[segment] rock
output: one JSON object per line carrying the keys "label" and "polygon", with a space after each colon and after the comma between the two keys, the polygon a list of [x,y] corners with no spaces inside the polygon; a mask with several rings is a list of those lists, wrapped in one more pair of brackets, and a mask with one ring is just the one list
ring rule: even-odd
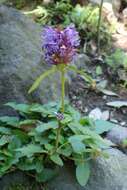
{"label": "rock", "polygon": [[123,13],[123,18],[124,24],[126,27],[127,23],[127,8],[125,8],[122,13]]}
{"label": "rock", "polygon": [[102,115],[101,119],[105,120],[105,121],[109,119],[110,115],[109,110],[107,110],[103,112]]}
{"label": "rock", "polygon": [[74,170],[70,167],[70,164],[64,168],[61,169],[60,175],[53,180],[47,184],[48,188],[48,190],[126,190],[127,188],[127,156],[125,155],[120,151],[116,149],[112,149],[107,151],[109,155],[109,159],[99,158],[95,161],[93,161],[92,166],[92,171],[91,176],[88,183],[85,187],[82,187],[77,183],[75,178],[73,174],[74,174]]}
{"label": "rock", "polygon": [[[96,4],[100,5],[101,1],[102,0],[89,0],[90,3]],[[104,2],[111,2],[111,0],[104,0]]]}
{"label": "rock", "polygon": [[103,112],[102,112],[100,108],[96,108],[94,109],[89,113],[89,117],[95,120],[101,119],[106,121],[107,120],[109,119],[109,111],[107,110]]}
{"label": "rock", "polygon": [[119,17],[119,13],[121,5],[121,0],[112,0],[113,10],[116,16]]}
{"label": "rock", "polygon": [[123,141],[127,139],[127,128],[125,127],[118,126],[112,129],[112,130],[107,133],[107,138],[113,142],[114,143],[118,145],[122,145]]}
{"label": "rock", "polygon": [[87,64],[90,64],[91,62],[90,58],[84,53],[85,54],[79,54],[77,58],[77,59],[74,60],[74,64],[76,64],[77,65],[78,63],[78,68],[80,69],[84,69],[86,67],[87,69]]}
{"label": "rock", "polygon": [[[53,99],[54,95],[53,90],[53,86],[51,83],[52,77],[42,84],[40,88],[32,95],[28,95],[28,90],[38,75],[45,71],[49,67],[46,65],[44,65],[42,58],[41,46],[40,35],[41,30],[40,26],[36,24],[31,20],[26,17],[16,10],[5,6],[0,6],[0,72],[1,70],[0,79],[0,96],[1,104],[7,103],[8,101],[27,102],[35,101],[44,102],[50,100],[48,99]],[[4,106],[0,106],[0,110],[1,110]]]}
{"label": "rock", "polygon": [[53,3],[53,0],[43,0],[43,4],[46,5],[50,4],[48,3]]}
{"label": "rock", "polygon": [[[89,57],[84,53],[85,54],[78,54],[76,58],[74,60],[72,64],[76,66],[79,70],[84,70],[88,72],[89,72],[90,68],[89,67],[91,61]],[[77,75],[77,73],[75,72],[69,71],[67,76],[68,78],[68,84],[71,85],[72,80],[71,79],[76,77]],[[78,88],[77,89],[78,91]]]}
{"label": "rock", "polygon": [[30,177],[23,172],[19,171],[14,171],[16,172],[12,172],[8,174],[1,178],[0,179],[0,190],[26,190],[24,189],[28,190],[32,190],[31,189],[32,186],[32,189],[37,190],[41,190],[41,188],[37,182],[36,184],[36,181],[31,177]]}
{"label": "rock", "polygon": [[114,34],[112,35],[114,43],[113,44],[115,48],[120,48],[125,51],[127,51],[127,31],[126,31],[124,26],[122,25],[124,24],[119,24],[119,27],[117,29],[118,34]]}
{"label": "rock", "polygon": [[95,120],[100,119],[101,119],[102,113],[100,109],[101,108],[96,108],[94,109],[89,113],[89,117]]}

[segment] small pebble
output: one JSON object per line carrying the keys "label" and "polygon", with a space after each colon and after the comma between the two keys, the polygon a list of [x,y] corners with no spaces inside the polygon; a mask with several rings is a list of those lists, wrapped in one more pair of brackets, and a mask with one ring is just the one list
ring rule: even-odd
{"label": "small pebble", "polygon": [[110,119],[110,121],[114,123],[118,123],[119,122],[115,119]]}
{"label": "small pebble", "polygon": [[102,97],[105,101],[107,98],[107,96],[105,95]]}
{"label": "small pebble", "polygon": [[77,100],[75,99],[78,97],[74,96],[72,98],[73,100]]}
{"label": "small pebble", "polygon": [[121,126],[125,126],[126,124],[126,122],[124,121],[120,123]]}

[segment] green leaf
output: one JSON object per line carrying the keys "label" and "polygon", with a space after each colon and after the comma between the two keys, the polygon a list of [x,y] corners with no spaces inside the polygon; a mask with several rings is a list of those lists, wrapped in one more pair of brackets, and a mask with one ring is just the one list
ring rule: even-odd
{"label": "green leaf", "polygon": [[43,159],[38,160],[40,159],[36,159],[35,168],[35,169],[37,173],[41,173],[42,172],[44,168],[43,163]]}
{"label": "green leaf", "polygon": [[42,133],[50,129],[54,129],[58,128],[58,122],[56,121],[51,121],[47,123],[41,123],[40,121],[40,123],[36,128],[35,130],[39,133]]}
{"label": "green leaf", "polygon": [[82,117],[79,122],[82,126],[88,127],[92,129],[94,129],[95,128],[93,119],[88,117]]}
{"label": "green leaf", "polygon": [[44,168],[42,172],[41,173],[37,173],[36,178],[37,181],[40,182],[45,182],[50,180],[54,177],[56,176],[57,172],[56,171],[52,169]]}
{"label": "green leaf", "polygon": [[8,148],[7,152],[9,150],[11,152],[15,152],[15,149],[20,148],[22,144],[24,141],[20,141],[22,140],[18,137],[14,135],[13,137],[12,135],[12,139],[11,142],[8,144]]}
{"label": "green leaf", "polygon": [[20,151],[21,152],[23,156],[31,157],[33,154],[38,153],[46,153],[45,149],[44,151],[43,148],[41,146],[33,144],[29,144],[21,148],[16,149],[16,151]]}
{"label": "green leaf", "polygon": [[65,103],[65,109],[68,114],[69,111],[69,113],[73,119],[74,120],[78,121],[80,119],[81,115],[79,111],[75,109],[71,106],[70,106],[68,102],[67,105]]}
{"label": "green leaf", "polygon": [[42,81],[47,77],[56,71],[56,69],[57,68],[53,67],[51,69],[41,74],[35,81],[32,86],[29,90],[28,93],[30,93],[37,89]]}
{"label": "green leaf", "polygon": [[54,163],[58,165],[63,166],[63,162],[59,155],[59,154],[56,153],[52,155],[51,154],[50,158]]}
{"label": "green leaf", "polygon": [[28,119],[27,120],[21,121],[19,123],[20,127],[22,125],[26,125],[35,124],[36,122],[36,120]]}
{"label": "green leaf", "polygon": [[85,81],[90,83],[91,85],[94,81],[91,76],[86,73],[86,72],[82,70],[78,70],[77,67],[73,66],[70,66],[69,64],[68,68],[73,71],[77,73],[78,74],[80,74]]}
{"label": "green leaf", "polygon": [[70,143],[71,144],[74,151],[74,152],[79,153],[83,153],[85,150],[85,144],[81,141],[84,140],[84,135],[75,135],[73,136],[72,136],[68,139]]}
{"label": "green leaf", "polygon": [[12,138],[12,137],[6,135],[2,135],[4,136],[0,137],[0,146],[2,146],[10,142]]}
{"label": "green leaf", "polygon": [[73,133],[78,134],[80,133],[79,127],[77,127],[82,125],[80,123],[75,121],[76,122],[72,122],[68,124],[68,126],[72,131]]}
{"label": "green leaf", "polygon": [[98,148],[109,147],[109,146],[101,136],[96,133],[96,132],[92,130],[87,127],[82,126],[81,124],[77,123],[77,126],[74,122],[74,125],[68,125],[71,130],[75,132],[74,133],[82,134],[84,137],[84,141],[86,145],[91,147],[92,148]]}
{"label": "green leaf", "polygon": [[2,116],[1,118],[0,116],[0,122],[4,123],[11,126],[17,127],[19,124],[19,118],[17,117],[6,116]]}
{"label": "green leaf", "polygon": [[117,127],[117,125],[112,123],[108,121],[100,120],[96,120],[95,123],[95,131],[97,134],[101,134],[110,130],[115,127]]}
{"label": "green leaf", "polygon": [[122,142],[122,146],[125,147],[127,147],[127,139],[124,139]]}
{"label": "green leaf", "polygon": [[81,163],[77,165],[76,170],[76,177],[78,181],[81,186],[85,186],[87,183],[90,176],[90,167],[88,162],[83,162],[85,163]]}
{"label": "green leaf", "polygon": [[3,176],[7,171],[7,170],[11,168],[12,164],[8,163],[4,164],[0,167],[0,176]]}
{"label": "green leaf", "polygon": [[27,142],[29,138],[29,137],[26,132],[22,131],[18,129],[14,129],[16,130],[13,130],[13,135],[14,133],[15,137],[19,138],[17,139],[19,140],[23,143]]}
{"label": "green leaf", "polygon": [[68,114],[64,114],[64,118],[65,119],[61,120],[61,123],[65,125],[66,124],[70,123],[72,121],[72,117]]}
{"label": "green leaf", "polygon": [[4,127],[0,127],[0,134],[4,135],[3,134],[9,135],[10,133],[11,135],[11,129]]}
{"label": "green leaf", "polygon": [[18,167],[19,169],[25,171],[34,170],[35,168],[35,164],[32,160],[32,163],[31,160],[27,160],[29,159],[25,160],[21,160],[23,161],[19,162]]}
{"label": "green leaf", "polygon": [[6,104],[5,105],[10,107],[17,111],[25,113],[29,113],[29,111],[30,105],[24,104],[18,104],[14,102],[10,102]]}
{"label": "green leaf", "polygon": [[96,74],[98,75],[102,75],[102,67],[101,66],[97,66],[96,69]]}
{"label": "green leaf", "polygon": [[30,107],[30,111],[40,113],[47,113],[47,110],[45,110],[44,106],[39,104],[34,104]]}
{"label": "green leaf", "polygon": [[45,144],[44,146],[46,150],[50,151],[54,149],[54,146],[50,144]]}
{"label": "green leaf", "polygon": [[38,159],[31,158],[27,159],[29,158],[25,159],[22,159],[18,164],[18,168],[25,171],[34,170],[35,170],[39,173],[42,172],[43,168],[43,166],[42,161],[37,158]]}
{"label": "green leaf", "polygon": [[72,149],[71,145],[67,144],[65,147],[65,148],[58,149],[60,148],[58,148],[57,152],[62,155],[66,157],[69,157],[72,153]]}

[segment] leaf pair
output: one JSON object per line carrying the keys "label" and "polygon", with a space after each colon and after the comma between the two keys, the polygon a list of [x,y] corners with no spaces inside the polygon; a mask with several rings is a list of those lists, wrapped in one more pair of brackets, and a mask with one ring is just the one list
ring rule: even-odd
{"label": "leaf pair", "polygon": [[53,67],[49,70],[40,75],[36,80],[32,86],[29,90],[28,93],[30,93],[37,89],[41,82],[47,77],[52,74],[56,72],[56,67],[55,66]]}
{"label": "leaf pair", "polygon": [[[45,78],[54,73],[58,71],[59,69],[55,66],[54,65],[51,69],[41,74],[35,81],[29,90],[28,93],[30,93],[34,91],[38,88],[40,84]],[[74,66],[70,66],[70,65],[66,67],[66,70],[70,70],[77,73],[78,74],[79,74],[83,77],[85,81],[89,82],[91,84],[95,83],[94,82],[94,81],[88,74],[81,70],[79,70]]]}

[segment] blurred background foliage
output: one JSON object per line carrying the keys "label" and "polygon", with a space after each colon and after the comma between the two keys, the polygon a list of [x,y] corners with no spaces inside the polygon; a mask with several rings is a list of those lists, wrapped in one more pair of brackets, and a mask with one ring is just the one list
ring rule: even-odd
{"label": "blurred background foliage", "polygon": [[[99,14],[99,7],[90,3],[89,4],[87,0],[81,1],[83,0],[73,0],[75,1],[69,0],[37,0],[9,0],[8,3],[9,3],[17,8],[22,10],[25,14],[31,17],[42,26],[45,25],[49,25],[65,27],[73,22],[80,34],[81,40],[81,51],[85,52],[89,52],[96,50],[97,34],[97,29]],[[102,20],[100,28],[100,46],[101,46],[103,51],[104,51],[108,50],[111,46],[111,26],[103,17]]]}

